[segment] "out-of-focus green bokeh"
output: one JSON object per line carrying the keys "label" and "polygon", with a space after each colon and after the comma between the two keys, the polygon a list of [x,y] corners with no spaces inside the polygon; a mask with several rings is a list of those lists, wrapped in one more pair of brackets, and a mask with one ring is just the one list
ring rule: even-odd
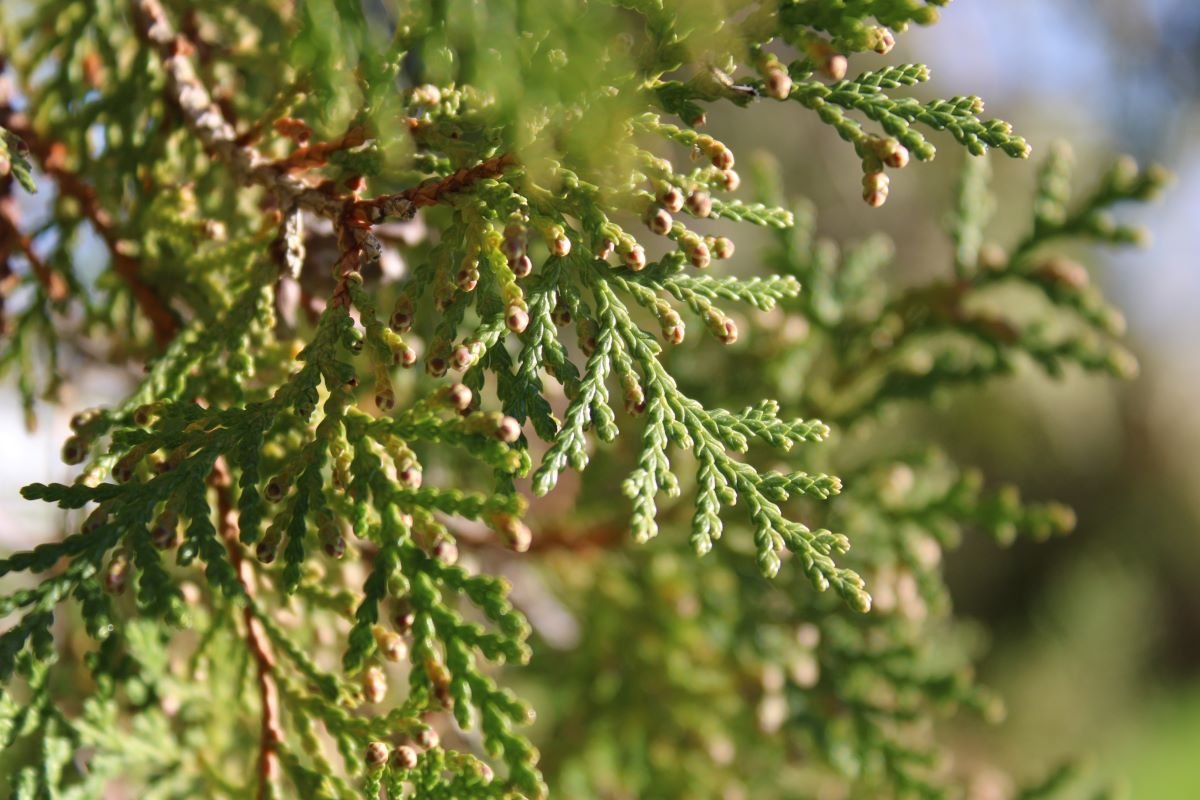
{"label": "out-of-focus green bokeh", "polygon": [[[928,433],[961,462],[980,465],[993,480],[1017,482],[1028,498],[1068,501],[1080,516],[1075,535],[1049,544],[1024,543],[1003,552],[980,540],[952,557],[949,568],[959,614],[978,620],[991,636],[981,676],[1007,698],[1008,719],[997,728],[960,720],[947,723],[955,757],[985,775],[971,793],[978,799],[1011,796],[1007,777],[987,778],[997,763],[1025,779],[1047,772],[1068,758],[1080,757],[1097,785],[1112,785],[1135,799],[1191,800],[1200,796],[1200,319],[1200,278],[1196,242],[1200,217],[1200,3],[1191,0],[957,0],[943,11],[941,23],[900,36],[898,61],[920,61],[931,66],[930,95],[979,94],[990,114],[1010,121],[1034,146],[1034,160],[1059,138],[1070,142],[1076,154],[1076,181],[1083,190],[1119,152],[1166,165],[1177,178],[1155,207],[1127,210],[1151,234],[1149,247],[1123,253],[1077,252],[1128,318],[1129,344],[1138,356],[1142,374],[1129,384],[1074,373],[1055,383],[1031,369],[1005,382],[954,395],[924,413]],[[886,206],[867,210],[858,196],[855,157],[821,125],[802,122],[786,106],[755,108],[763,123],[712,131],[740,153],[763,146],[779,158],[788,190],[815,201],[821,234],[847,242],[881,230],[894,237],[901,283],[946,273],[952,256],[942,226],[961,156],[947,145],[936,162],[896,174]],[[1027,224],[1034,163],[992,158],[1001,203],[991,231],[1002,245]]]}
{"label": "out-of-focus green bokeh", "polygon": [[[940,25],[901,36],[900,59],[929,63],[937,95],[978,94],[987,100],[989,113],[1010,120],[1042,154],[1054,139],[1068,139],[1076,150],[1078,182],[1093,180],[1116,151],[1164,164],[1178,177],[1155,208],[1129,210],[1151,233],[1150,247],[1116,257],[1079,252],[1128,318],[1130,344],[1141,364],[1141,375],[1129,384],[1075,374],[1056,384],[1030,370],[1012,380],[955,396],[926,412],[929,432],[962,462],[980,464],[992,478],[1017,482],[1029,498],[1064,500],[1076,508],[1080,519],[1075,535],[1049,544],[1023,544],[999,553],[984,542],[955,554],[949,568],[958,610],[991,630],[991,643],[981,674],[1008,699],[1009,719],[996,729],[961,721],[947,723],[957,759],[997,763],[1022,776],[1035,776],[1074,754],[1088,760],[1097,781],[1111,781],[1132,797],[1173,800],[1200,798],[1200,346],[1200,278],[1196,242],[1200,220],[1200,3],[1190,0],[961,0],[946,7]],[[864,209],[856,193],[853,158],[818,125],[798,127],[781,112],[778,123],[754,128],[782,158],[789,187],[816,200],[823,234],[852,240],[880,228],[895,238],[902,282],[946,269],[950,253],[939,231],[959,156],[947,147],[931,169],[899,173],[883,209]],[[1027,194],[1035,173],[1030,163],[994,159],[1002,201],[993,230],[1001,243],[1028,220]],[[992,786],[985,778],[972,792],[979,798],[1007,796],[1003,777]],[[721,130],[736,151],[747,133]]]}

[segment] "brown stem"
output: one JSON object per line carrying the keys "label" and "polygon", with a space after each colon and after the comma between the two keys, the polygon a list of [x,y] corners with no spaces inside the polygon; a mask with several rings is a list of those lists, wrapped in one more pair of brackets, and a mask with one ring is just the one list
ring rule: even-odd
{"label": "brown stem", "polygon": [[[167,76],[169,98],[182,114],[185,123],[210,153],[229,165],[240,182],[265,186],[276,194],[281,208],[300,207],[341,224],[362,228],[389,218],[410,218],[419,207],[439,203],[446,194],[464,189],[481,178],[497,176],[517,162],[515,156],[507,154],[489,159],[474,167],[463,169],[445,179],[430,181],[401,193],[360,202],[354,194],[339,194],[333,184],[326,181],[314,185],[294,172],[297,166],[306,166],[315,148],[281,161],[272,160],[241,137],[198,77],[191,58],[196,46],[174,29],[159,0],[133,0],[134,12],[142,36],[158,53]],[[347,143],[343,141],[333,145],[335,149]]]}
{"label": "brown stem", "polygon": [[[247,643],[256,663],[261,709],[261,724],[258,767],[259,781],[258,797],[263,800],[271,795],[270,787],[278,781],[281,771],[278,750],[283,738],[278,696],[273,676],[275,660],[266,632],[248,603],[243,609]],[[247,595],[253,599],[256,589],[253,567],[244,557],[239,539],[237,513],[232,503],[228,470],[222,459],[217,461],[210,481],[217,491],[220,533],[225,543],[230,560]]]}
{"label": "brown stem", "polygon": [[480,180],[497,177],[519,162],[511,152],[490,158],[470,168],[464,168],[445,178],[429,180],[402,192],[355,203],[350,213],[356,218],[363,218],[372,224],[389,217],[406,215],[400,210],[407,204],[414,209],[434,205],[444,200],[447,195],[462,191]]}
{"label": "brown stem", "polygon": [[110,251],[114,270],[128,285],[139,308],[151,323],[156,341],[162,347],[173,339],[178,329],[178,321],[156,290],[142,278],[140,262],[132,255],[130,245],[119,237],[114,220],[101,203],[95,189],[80,176],[66,168],[66,147],[39,134],[22,115],[13,115],[6,123],[7,128],[25,142],[45,173],[55,180],[61,193],[78,201],[84,215]]}
{"label": "brown stem", "polygon": [[25,257],[46,294],[52,302],[59,302],[66,298],[68,291],[68,285],[65,279],[46,264],[33,249],[31,239],[20,230],[15,220],[15,204],[10,197],[2,197],[0,201],[0,257],[4,256],[10,245],[14,245]]}

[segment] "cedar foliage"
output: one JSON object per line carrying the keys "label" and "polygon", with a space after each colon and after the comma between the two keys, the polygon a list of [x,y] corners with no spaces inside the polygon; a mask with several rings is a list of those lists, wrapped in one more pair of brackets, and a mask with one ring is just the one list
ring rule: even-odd
{"label": "cedar foliage", "polygon": [[[1141,238],[1109,209],[1154,195],[1165,175],[1120,158],[1088,192],[1073,198],[1069,150],[1053,147],[1041,161],[1028,233],[1006,248],[989,241],[988,151],[1023,159],[1031,148],[974,96],[919,102],[909,93],[930,71],[881,59],[910,25],[936,22],[937,0],[590,0],[371,2],[351,0],[36,0],[0,18],[0,271],[4,336],[0,366],[15,376],[30,419],[84,360],[146,367],[121,405],[78,412],[62,458],[79,469],[73,483],[25,486],[24,497],[68,509],[65,537],[3,558],[0,655],[3,792],[19,798],[97,798],[117,786],[146,797],[639,798],[954,795],[964,779],[943,758],[932,720],[956,707],[994,713],[999,703],[971,679],[972,646],[951,614],[940,557],[965,535],[1049,537],[1073,527],[1069,508],[1023,500],[909,435],[874,448],[841,448],[889,409],[1035,364],[1054,376],[1070,366],[1127,376],[1135,365],[1119,342],[1121,319],[1078,264],[1053,250],[1066,238],[1119,246]],[[815,235],[815,210],[782,196],[769,161],[747,167],[705,129],[706,118],[776,101],[831,128],[861,160],[864,202],[883,205],[892,175],[935,156],[933,140],[966,153],[948,231],[955,257],[936,280],[892,288],[889,243],[876,237],[842,250]],[[738,232],[753,224],[772,231],[769,246],[731,261]],[[45,221],[22,220],[16,192],[47,194]],[[98,275],[76,267],[81,240],[107,253]],[[1065,772],[1023,795],[1052,796]]]}

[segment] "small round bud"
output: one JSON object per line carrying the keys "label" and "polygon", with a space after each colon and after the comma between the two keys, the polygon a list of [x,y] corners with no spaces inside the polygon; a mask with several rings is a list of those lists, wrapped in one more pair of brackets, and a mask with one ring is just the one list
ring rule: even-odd
{"label": "small round bud", "polygon": [[371,742],[368,746],[366,753],[366,764],[369,769],[377,769],[382,767],[387,762],[389,754],[387,744],[380,742]]}
{"label": "small round bud", "polygon": [[990,271],[997,271],[1005,269],[1008,265],[1009,257],[1004,248],[997,244],[993,243],[986,243],[979,249],[978,260],[978,266],[982,269]]}
{"label": "small round bud", "polygon": [[393,361],[394,365],[406,368],[410,368],[416,363],[417,357],[416,351],[412,348],[406,345],[402,345],[393,351]]}
{"label": "small round bud", "polygon": [[264,564],[269,564],[275,560],[275,555],[278,548],[278,542],[264,539],[258,543],[258,546],[254,550],[254,558],[256,558]]}
{"label": "small round bud", "polygon": [[264,494],[267,500],[271,502],[278,502],[283,499],[287,492],[287,482],[279,476],[275,476],[270,479],[266,485]]}
{"label": "small round bud", "polygon": [[1064,258],[1054,258],[1041,265],[1036,271],[1036,275],[1046,281],[1057,284],[1067,289],[1078,290],[1082,289],[1088,285],[1090,281],[1089,274],[1086,268],[1077,262]]}
{"label": "small round bud", "polygon": [[670,344],[676,345],[680,344],[684,341],[686,328],[682,320],[676,317],[675,321],[663,327],[663,338]]}
{"label": "small round bud", "polygon": [[135,469],[140,460],[136,451],[128,454],[118,461],[112,469],[112,478],[119,483],[125,483],[131,480],[133,477]]}
{"label": "small round bud", "polygon": [[670,232],[673,222],[671,215],[665,209],[659,208],[651,212],[647,218],[647,224],[651,231],[659,235],[665,235]]}
{"label": "small round bud", "polygon": [[448,362],[443,356],[431,354],[427,357],[425,365],[427,374],[435,378],[444,376],[448,369]]}
{"label": "small round bud", "polygon": [[422,484],[423,473],[418,467],[412,466],[407,466],[400,470],[397,477],[400,482],[406,486],[413,489],[419,489]]}
{"label": "small round bud", "polygon": [[875,155],[887,166],[898,169],[904,167],[909,163],[910,155],[908,149],[895,138],[890,136],[872,139],[871,147]]}
{"label": "small round bud", "polygon": [[323,549],[327,556],[336,559],[340,559],[344,557],[346,549],[346,540],[339,532],[336,535],[324,543]]}
{"label": "small round bud", "polygon": [[423,84],[414,88],[411,95],[412,101],[417,104],[433,106],[440,103],[442,99],[441,93],[439,88],[432,84]]}
{"label": "small round bud", "polygon": [[362,681],[363,694],[366,701],[370,703],[380,703],[384,698],[387,691],[387,679],[383,669],[373,664],[364,671]]}
{"label": "small round bud", "polygon": [[406,311],[396,310],[391,316],[389,322],[390,328],[397,333],[403,333],[411,330],[413,320],[411,311]]}
{"label": "small round bud", "polygon": [[606,238],[602,240],[599,248],[596,253],[596,258],[600,260],[605,260],[612,255],[615,249],[615,243],[610,239]]}
{"label": "small round bud", "polygon": [[438,541],[432,548],[431,555],[440,562],[447,565],[452,565],[456,563],[458,558],[458,550],[456,545],[453,541],[446,539]]}
{"label": "small round bud", "polygon": [[411,298],[406,294],[401,294],[397,299],[390,320],[390,326],[392,330],[398,333],[408,332],[411,328],[414,320],[413,308]]}
{"label": "small round bud", "polygon": [[711,256],[708,248],[703,242],[699,242],[696,246],[692,248],[689,254],[690,260],[694,267],[701,269],[707,268],[711,262]]}
{"label": "small round bud", "polygon": [[710,249],[713,257],[720,260],[728,259],[735,253],[735,246],[733,241],[726,237],[719,237],[714,240]]}
{"label": "small round bud", "polygon": [[520,520],[515,517],[507,515],[501,515],[494,523],[496,528],[503,538],[507,546],[514,551],[520,553],[527,552],[532,542],[532,534],[528,527]]}
{"label": "small round bud", "polygon": [[425,727],[417,734],[416,741],[423,749],[432,749],[438,747],[440,743],[440,738],[436,730],[430,727]]}
{"label": "small round bud", "polygon": [[160,550],[165,550],[175,546],[178,540],[177,529],[178,518],[173,512],[165,512],[159,516],[150,532],[151,540],[154,547]]}
{"label": "small round bud", "polygon": [[711,150],[711,163],[718,169],[723,171],[733,168],[735,161],[732,151],[723,145],[719,145]]}
{"label": "small round bud", "polygon": [[723,172],[724,186],[727,191],[736,191],[740,185],[740,176],[735,170],[726,170]]}
{"label": "small round bud", "polygon": [[686,203],[688,210],[695,216],[703,218],[710,215],[712,208],[712,203],[710,195],[706,192],[695,190],[689,194]]}
{"label": "small round bud", "polygon": [[841,81],[846,77],[848,66],[847,58],[843,55],[834,53],[828,56],[822,65],[821,70],[829,79],[836,81]]}
{"label": "small round bud", "polygon": [[873,49],[877,54],[884,55],[888,53],[894,48],[896,41],[892,32],[884,27],[877,29],[877,37],[874,44]]}
{"label": "small round bud", "polygon": [[464,411],[470,407],[473,399],[473,393],[470,388],[460,383],[456,383],[448,388],[446,396],[449,403],[455,410]]}
{"label": "small round bud", "polygon": [[512,223],[505,227],[503,242],[503,251],[510,262],[514,260],[525,253],[527,244],[524,227],[516,223]]}
{"label": "small round bud", "polygon": [[326,555],[338,560],[344,556],[346,548],[346,540],[336,522],[330,518],[318,528],[318,538]]}
{"label": "small round bud", "polygon": [[513,273],[516,278],[522,278],[526,277],[532,272],[533,266],[532,260],[526,255],[523,254],[512,261],[511,266]]}
{"label": "small round bud", "polygon": [[553,239],[550,243],[551,251],[555,256],[562,258],[566,257],[571,251],[571,240],[565,236],[560,236]]}
{"label": "small round bud", "polygon": [[779,67],[771,68],[767,73],[765,83],[766,92],[769,96],[779,100],[785,100],[789,97],[793,87],[793,83],[790,77],[785,70]]}
{"label": "small round bud", "polygon": [[396,400],[395,395],[392,389],[389,387],[379,391],[375,396],[375,404],[379,410],[386,413],[394,409],[396,404]]}
{"label": "small round bud", "polygon": [[97,412],[93,408],[74,414],[69,423],[72,430],[78,432],[89,426],[98,416]]}
{"label": "small round bud", "polygon": [[634,245],[624,256],[625,262],[629,269],[636,271],[642,270],[646,265],[646,258],[644,249],[639,245]]}
{"label": "small round bud", "polygon": [[869,172],[864,175],[862,182],[864,200],[873,208],[878,208],[884,204],[888,196],[889,178],[884,172]]}
{"label": "small round bud", "polygon": [[683,193],[676,187],[670,186],[658,195],[658,200],[663,207],[670,213],[677,213],[682,209],[684,201]]}
{"label": "small round bud", "polygon": [[580,317],[576,323],[576,333],[579,345],[585,356],[590,356],[595,350],[598,331],[596,323],[591,319],[587,317]]}
{"label": "small round bud", "polygon": [[256,557],[261,563],[268,564],[272,563],[276,556],[277,547],[276,543],[265,540],[260,542],[256,547]]}
{"label": "small round bud", "polygon": [[128,561],[123,555],[116,555],[110,563],[105,575],[105,586],[108,591],[115,594],[119,594],[123,592],[128,579],[129,567]]}
{"label": "small round bud", "polygon": [[133,421],[136,426],[141,427],[145,427],[150,424],[153,417],[153,407],[149,404],[145,404],[138,407],[133,414]]}
{"label": "small round bud", "polygon": [[469,348],[463,345],[459,345],[451,352],[450,362],[453,369],[461,371],[467,368],[472,362],[472,354]]}
{"label": "small round bud", "polygon": [[505,321],[506,325],[511,332],[518,334],[523,333],[529,323],[529,316],[527,311],[520,306],[512,305],[507,308]]}
{"label": "small round bud", "polygon": [[91,512],[82,525],[82,532],[89,533],[94,531],[101,527],[107,521],[108,513],[108,509],[106,505],[100,505]]}
{"label": "small round bud", "polygon": [[403,633],[410,631],[415,621],[415,613],[405,603],[404,606],[395,612],[392,619],[394,627],[400,632]]}
{"label": "small round bud", "polygon": [[377,644],[385,659],[394,663],[402,661],[408,656],[408,648],[402,636],[396,632],[379,629],[376,633]]}
{"label": "small round bud", "polygon": [[519,439],[521,432],[520,426],[516,419],[506,415],[501,417],[497,423],[495,434],[496,438],[505,443],[514,443]]}
{"label": "small round bud", "polygon": [[884,160],[885,165],[897,169],[904,168],[909,163],[910,157],[909,150],[902,145],[897,144],[896,148]]}
{"label": "small round bud", "polygon": [[392,755],[392,766],[397,769],[406,770],[414,769],[417,765],[418,761],[418,755],[415,749],[406,745],[401,745],[396,748]]}
{"label": "small round bud", "polygon": [[735,322],[727,317],[722,324],[720,333],[718,335],[719,339],[726,344],[732,344],[738,340],[738,329]]}
{"label": "small round bud", "polygon": [[85,459],[87,452],[87,443],[81,436],[71,436],[65,441],[62,451],[62,458],[65,463],[69,465],[76,465],[80,463]]}
{"label": "small round bud", "polygon": [[478,269],[472,268],[460,270],[456,276],[456,283],[459,289],[463,292],[472,292],[476,287],[480,278],[480,274]]}

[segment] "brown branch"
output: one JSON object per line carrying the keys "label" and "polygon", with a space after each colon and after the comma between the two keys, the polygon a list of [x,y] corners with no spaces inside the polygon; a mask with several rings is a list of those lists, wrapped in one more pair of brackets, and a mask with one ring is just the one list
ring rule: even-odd
{"label": "brown branch", "polygon": [[514,154],[506,153],[486,160],[470,168],[464,168],[445,178],[426,181],[417,186],[396,194],[354,203],[352,212],[355,218],[361,217],[372,223],[377,223],[388,217],[404,215],[395,213],[394,209],[403,208],[407,203],[414,209],[434,205],[444,200],[447,195],[465,190],[480,180],[497,177],[518,163]]}
{"label": "brown branch", "polygon": [[15,204],[10,197],[0,198],[0,258],[6,257],[11,245],[15,246],[25,257],[46,294],[52,302],[60,302],[66,298],[68,293],[68,285],[63,276],[49,267],[37,254],[33,248],[31,239],[20,230],[15,220]]}
{"label": "brown branch", "polygon": [[479,179],[496,176],[517,162],[515,156],[508,154],[489,159],[474,167],[463,169],[448,178],[430,181],[400,193],[362,202],[353,194],[339,194],[331,182],[311,183],[293,172],[298,164],[306,166],[313,149],[278,162],[272,160],[240,136],[197,76],[191,57],[195,45],[175,30],[158,0],[133,0],[134,12],[142,36],[158,53],[167,76],[169,100],[180,110],[187,126],[213,156],[228,164],[240,182],[263,186],[275,192],[281,208],[300,207],[341,224],[363,227],[391,218],[408,219],[421,207],[440,202],[447,194],[464,189]]}
{"label": "brown branch", "polygon": [[320,142],[313,144],[303,144],[282,159],[275,161],[276,168],[290,172],[295,172],[325,166],[334,153],[360,146],[367,140],[362,127],[354,126],[345,135],[331,142]]}
{"label": "brown branch", "polygon": [[84,215],[110,251],[114,271],[127,283],[139,308],[150,322],[157,343],[162,347],[173,339],[178,329],[178,320],[154,288],[141,277],[141,263],[132,255],[130,245],[119,237],[113,217],[100,201],[95,189],[76,173],[66,168],[66,146],[60,142],[51,141],[37,132],[22,115],[13,115],[6,123],[6,127],[29,145],[31,154],[37,159],[43,171],[57,182],[60,193],[77,201]]}
{"label": "brown branch", "polygon": [[[256,663],[261,709],[261,723],[258,766],[259,782],[258,797],[262,800],[270,795],[269,787],[278,781],[281,771],[278,750],[283,741],[278,695],[273,676],[275,661],[272,649],[266,633],[260,621],[248,603],[243,610],[247,643]],[[233,506],[230,489],[230,475],[222,458],[216,462],[210,481],[217,491],[220,531],[232,565],[247,596],[253,598],[256,591],[253,567],[244,557],[239,539],[237,513]]]}
{"label": "brown branch", "polygon": [[[31,239],[20,230],[18,210],[12,192],[12,178],[0,183],[0,260],[4,281],[0,296],[6,296],[13,285],[12,276],[8,263],[8,257],[14,249],[23,253],[47,296],[53,302],[60,302],[66,298],[69,288],[65,278],[50,268],[34,251]],[[7,66],[7,57],[0,51],[0,125],[17,136],[19,146],[29,147],[13,123],[21,117],[13,111],[11,103],[15,92],[12,79],[3,74]]]}
{"label": "brown branch", "polygon": [[[606,523],[582,529],[578,528],[539,527],[531,541],[529,552],[573,552],[584,554],[615,549],[633,537],[628,526]],[[492,531],[480,528],[463,527],[453,531],[455,541],[466,546],[475,547],[497,547],[497,537]]]}
{"label": "brown branch", "polygon": [[158,0],[133,0],[134,18],[138,21],[139,33],[158,53],[166,73],[168,97],[182,114],[185,124],[199,139],[209,153],[230,166],[239,182],[264,186],[277,193],[280,207],[299,206],[331,219],[339,219],[345,202],[327,186],[315,187],[276,164],[256,148],[240,140],[234,127],[197,76],[191,57],[196,48],[187,38],[176,32]]}
{"label": "brown branch", "polygon": [[631,534],[628,528],[610,524],[597,526],[582,530],[543,529],[533,538],[530,549],[535,552],[558,551],[588,552],[614,549],[631,538]]}

